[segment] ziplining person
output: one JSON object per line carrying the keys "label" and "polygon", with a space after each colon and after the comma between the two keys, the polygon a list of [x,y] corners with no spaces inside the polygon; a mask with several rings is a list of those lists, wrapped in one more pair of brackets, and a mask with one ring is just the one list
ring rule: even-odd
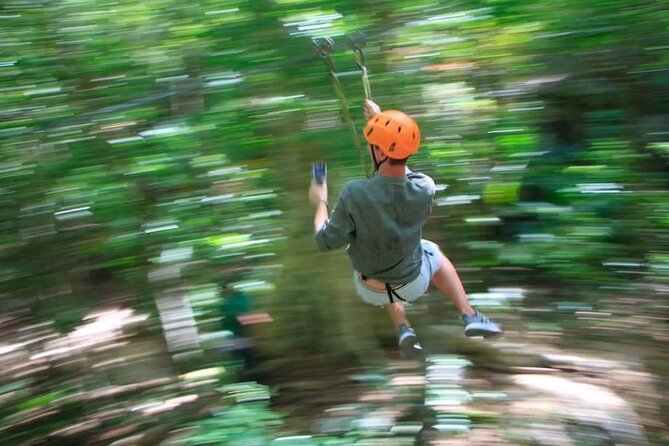
{"label": "ziplining person", "polygon": [[503,334],[501,328],[471,306],[461,281],[453,265],[434,242],[422,239],[422,230],[431,213],[435,187],[434,181],[425,174],[411,171],[407,166],[408,158],[419,150],[421,131],[413,119],[401,111],[391,110],[382,112],[377,104],[368,99],[364,104],[365,115],[368,120],[364,133],[375,174],[371,179],[351,180],[344,185],[330,214],[328,207],[328,191],[326,179],[312,180],[309,190],[309,201],[315,209],[314,228],[317,246],[322,251],[332,250],[348,245],[347,252],[354,268],[353,279],[358,296],[366,303],[377,306],[385,306],[397,332],[399,349],[403,358],[411,358],[422,352],[422,348],[404,310],[404,303],[415,301],[425,293],[431,284],[448,296],[462,316],[466,336],[492,337]]}

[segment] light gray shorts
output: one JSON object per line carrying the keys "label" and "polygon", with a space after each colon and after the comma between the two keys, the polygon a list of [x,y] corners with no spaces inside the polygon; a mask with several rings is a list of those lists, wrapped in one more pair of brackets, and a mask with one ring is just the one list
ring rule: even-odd
{"label": "light gray shorts", "polygon": [[[438,246],[433,242],[426,240],[421,240],[421,244],[423,252],[420,274],[412,281],[402,285],[396,285],[392,287],[393,295],[393,301],[398,302],[404,301],[409,302],[414,301],[423,295],[427,290],[429,286],[433,275],[438,271],[440,262],[440,252]],[[387,291],[374,290],[366,287],[363,283],[359,272],[354,271],[353,276],[354,283],[358,296],[365,302],[376,306],[385,305],[391,303]]]}

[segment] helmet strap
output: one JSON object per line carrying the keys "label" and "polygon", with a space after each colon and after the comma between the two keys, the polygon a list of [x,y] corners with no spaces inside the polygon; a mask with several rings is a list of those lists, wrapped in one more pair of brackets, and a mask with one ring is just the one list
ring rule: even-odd
{"label": "helmet strap", "polygon": [[369,148],[374,165],[374,173],[378,172],[380,166],[390,158],[387,155],[383,160],[379,161],[377,160],[373,146],[370,143]]}

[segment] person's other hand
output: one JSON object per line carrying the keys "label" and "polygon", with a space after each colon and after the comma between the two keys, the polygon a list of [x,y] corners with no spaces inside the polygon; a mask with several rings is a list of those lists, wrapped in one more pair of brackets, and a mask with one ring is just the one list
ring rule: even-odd
{"label": "person's other hand", "polygon": [[363,108],[364,114],[367,120],[371,119],[372,117],[381,112],[381,110],[378,104],[377,104],[373,101],[369,99],[364,100]]}
{"label": "person's other hand", "polygon": [[325,181],[322,183],[318,183],[312,180],[309,190],[309,200],[313,207],[317,207],[320,202],[325,202],[327,205],[328,199],[328,193],[327,184]]}

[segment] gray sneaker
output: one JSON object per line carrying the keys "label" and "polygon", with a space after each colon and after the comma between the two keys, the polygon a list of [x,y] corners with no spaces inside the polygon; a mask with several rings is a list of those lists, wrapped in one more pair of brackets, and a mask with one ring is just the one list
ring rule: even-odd
{"label": "gray sneaker", "polygon": [[404,325],[400,325],[397,332],[398,336],[398,343],[401,357],[404,359],[410,359],[415,357],[423,352],[422,347],[418,341],[415,331],[411,327]]}
{"label": "gray sneaker", "polygon": [[476,310],[475,314],[471,316],[465,315],[461,315],[465,326],[465,335],[471,337],[478,336],[482,336],[486,338],[495,337],[500,335],[504,332],[501,327]]}

